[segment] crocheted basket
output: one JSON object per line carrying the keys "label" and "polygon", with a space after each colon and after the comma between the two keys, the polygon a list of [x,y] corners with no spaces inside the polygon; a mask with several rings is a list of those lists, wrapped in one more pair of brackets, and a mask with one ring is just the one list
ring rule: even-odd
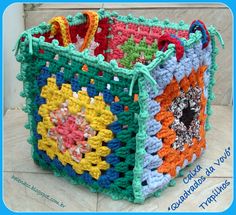
{"label": "crocheted basket", "polygon": [[215,98],[212,89],[215,82],[214,75],[217,68],[215,61],[217,50],[215,43],[215,35],[224,44],[220,35],[213,26],[206,28],[203,22],[196,20],[189,26],[182,21],[178,23],[172,23],[167,20],[136,18],[131,15],[121,16],[114,12],[110,13],[100,9],[98,13],[90,11],[75,16],[61,17],[55,17],[47,23],[43,23],[22,33],[15,48],[17,60],[21,63],[21,70],[17,77],[23,84],[23,90],[20,95],[26,98],[26,105],[23,109],[28,115],[28,123],[24,126],[31,131],[28,141],[32,146],[32,156],[35,162],[42,167],[53,171],[56,175],[65,176],[76,184],[81,184],[96,192],[102,192],[110,195],[114,199],[126,199],[132,202],[140,203],[150,196],[159,196],[163,189],[174,184],[173,178],[181,174],[181,170],[201,155],[206,146],[205,131],[209,129],[209,116],[212,112],[211,107],[211,101]]}

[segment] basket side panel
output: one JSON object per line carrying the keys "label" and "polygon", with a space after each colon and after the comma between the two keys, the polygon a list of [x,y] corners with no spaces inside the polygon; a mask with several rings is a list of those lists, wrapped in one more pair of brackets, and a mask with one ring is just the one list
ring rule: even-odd
{"label": "basket side panel", "polygon": [[[28,113],[29,121],[26,127],[30,129],[30,135],[29,142],[32,144],[34,161],[42,167],[51,170],[57,175],[64,176],[74,183],[83,185],[90,188],[92,191],[105,193],[111,196],[115,199],[126,199],[130,201],[134,201],[133,189],[132,185],[133,179],[133,170],[135,162],[135,153],[136,141],[135,137],[138,130],[137,117],[139,113],[139,108],[138,97],[139,91],[136,83],[134,87],[132,96],[128,96],[128,91],[127,87],[131,80],[122,76],[113,74],[99,69],[88,62],[81,61],[81,56],[69,55],[61,49],[60,51],[55,47],[50,46],[50,49],[44,42],[38,43],[33,42],[33,55],[29,54],[27,41],[21,43],[20,52],[17,57],[21,62],[21,71],[17,78],[23,82],[24,86],[22,94],[26,99],[26,107],[24,111]],[[80,120],[78,124],[74,119]],[[70,132],[68,128],[72,129]],[[60,119],[63,123],[59,122]]]}
{"label": "basket side panel", "polygon": [[192,162],[201,155],[206,146],[205,133],[207,124],[206,120],[208,113],[207,101],[209,100],[209,89],[211,86],[211,73],[213,62],[212,58],[213,48],[211,43],[203,50],[201,41],[189,48],[185,48],[185,52],[183,58],[178,62],[176,57],[172,56],[156,68],[151,72],[153,77],[157,81],[158,93],[154,93],[149,83],[145,83],[149,94],[148,109],[150,117],[147,128],[148,137],[145,144],[146,153],[143,166],[144,170],[142,180],[142,193],[146,198],[154,193],[157,195],[179,174],[179,171]]}

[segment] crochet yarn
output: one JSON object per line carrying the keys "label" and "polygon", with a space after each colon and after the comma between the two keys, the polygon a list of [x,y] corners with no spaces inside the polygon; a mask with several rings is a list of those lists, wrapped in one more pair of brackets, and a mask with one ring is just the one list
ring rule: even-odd
{"label": "crochet yarn", "polygon": [[16,58],[21,64],[21,70],[17,77],[23,84],[23,91],[19,94],[26,98],[26,105],[23,109],[28,115],[28,121],[25,126],[30,132],[29,142],[32,146],[32,156],[35,162],[42,167],[53,171],[55,175],[65,177],[75,184],[84,185],[94,192],[101,192],[109,195],[114,199],[125,199],[132,202],[140,203],[150,196],[159,196],[166,187],[175,185],[174,180],[186,165],[190,164],[201,155],[206,146],[205,132],[209,127],[209,117],[212,113],[211,102],[214,98],[213,87],[215,83],[214,74],[217,68],[215,61],[217,50],[215,43],[215,35],[219,38],[223,47],[223,41],[219,34],[214,27],[207,28],[202,21],[196,20],[189,26],[182,21],[178,23],[172,23],[168,20],[161,21],[156,18],[150,20],[142,17],[136,18],[131,15],[121,16],[114,12],[110,13],[100,9],[98,13],[90,11],[75,16],[61,17],[55,17],[50,20],[49,24],[43,23],[22,33],[15,48]]}

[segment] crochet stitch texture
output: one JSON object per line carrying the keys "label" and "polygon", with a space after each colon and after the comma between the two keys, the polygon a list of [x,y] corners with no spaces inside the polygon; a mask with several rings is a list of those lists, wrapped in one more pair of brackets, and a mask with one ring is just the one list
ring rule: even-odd
{"label": "crochet stitch texture", "polygon": [[[109,195],[114,199],[126,199],[132,202],[140,203],[150,196],[158,196],[166,187],[174,185],[174,179],[186,165],[190,164],[201,155],[206,146],[205,131],[210,128],[209,117],[212,113],[211,102],[214,98],[213,89],[215,82],[214,75],[217,68],[215,61],[217,50],[215,43],[215,35],[219,38],[223,46],[223,41],[213,26],[206,28],[203,22],[196,20],[189,26],[182,21],[177,24],[168,22],[170,20],[161,21],[156,18],[152,20],[132,17],[132,15],[124,16],[99,10],[98,14],[91,12],[65,18],[57,17],[51,20],[49,24],[43,23],[22,33],[16,48],[16,58],[21,64],[21,70],[17,77],[23,84],[21,95],[26,98],[26,105],[23,110],[28,114],[28,123],[24,126],[31,131],[28,141],[33,147],[32,156],[35,162],[43,168],[52,170],[56,175],[66,177],[75,184],[81,184],[96,192],[102,192]],[[86,21],[86,16],[91,21],[89,26]]]}

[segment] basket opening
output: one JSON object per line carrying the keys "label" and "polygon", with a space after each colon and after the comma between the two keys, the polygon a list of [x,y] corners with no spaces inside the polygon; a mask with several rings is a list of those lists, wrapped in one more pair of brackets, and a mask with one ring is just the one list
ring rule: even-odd
{"label": "basket opening", "polygon": [[[178,27],[167,27],[163,23],[158,26],[148,26],[148,25],[125,22],[119,20],[115,17],[107,17],[101,19],[94,37],[88,48],[91,55],[96,56],[100,54],[104,56],[105,61],[109,62],[114,59],[116,60],[119,66],[125,68],[132,69],[135,63],[139,62],[145,65],[147,65],[153,60],[158,49],[158,40],[162,35],[167,33],[178,37],[179,38],[184,38],[188,39],[188,30],[178,29]],[[82,23],[77,25],[69,26],[69,31],[72,43],[75,45],[78,52],[84,40],[88,27],[87,23]],[[51,36],[50,31],[43,34],[35,34],[32,36],[37,37],[44,36],[45,38],[45,42],[51,43],[53,39],[59,40],[59,45],[63,46],[63,40],[62,36],[60,32],[53,37]]]}

